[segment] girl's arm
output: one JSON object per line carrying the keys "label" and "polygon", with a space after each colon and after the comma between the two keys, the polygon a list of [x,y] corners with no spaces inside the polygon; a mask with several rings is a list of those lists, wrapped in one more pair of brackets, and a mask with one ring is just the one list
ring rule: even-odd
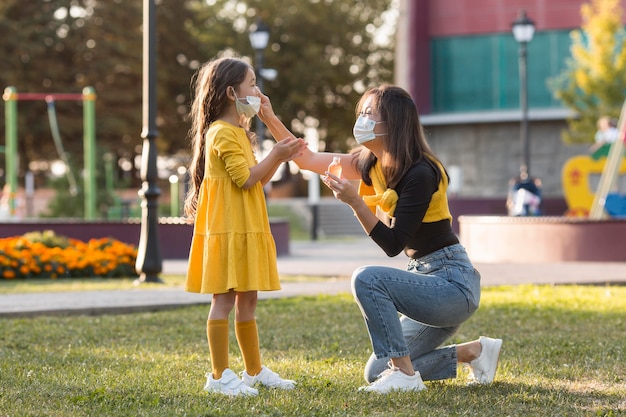
{"label": "girl's arm", "polygon": [[[356,156],[353,154],[347,154],[320,152],[314,152],[306,147],[301,154],[293,159],[300,168],[312,171],[323,175],[326,173],[328,166],[332,161],[334,156],[339,156],[341,160],[342,170],[342,177],[349,179],[360,179],[360,175],[354,166],[352,161]],[[269,99],[266,95],[261,95],[262,104],[259,115],[274,138],[296,138],[274,113]]]}
{"label": "girl's arm", "polygon": [[242,189],[249,189],[259,181],[263,185],[268,183],[282,162],[289,161],[306,149],[306,145],[303,140],[294,138],[288,138],[276,143],[268,155],[256,165],[250,168],[250,175],[244,184]]}

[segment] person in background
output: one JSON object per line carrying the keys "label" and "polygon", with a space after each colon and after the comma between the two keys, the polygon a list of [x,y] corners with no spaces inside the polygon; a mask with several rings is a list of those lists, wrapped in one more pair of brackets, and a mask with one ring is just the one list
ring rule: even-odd
{"label": "person in background", "polygon": [[[293,160],[302,168],[326,175],[324,181],[339,200],[350,206],[368,236],[390,257],[403,252],[410,258],[406,270],[374,265],[359,267],[352,275],[352,292],[364,318],[373,348],[373,353],[366,364],[364,374],[368,385],[361,388],[365,391],[387,393],[394,390],[409,391],[426,389],[423,380],[438,380],[456,377],[458,362],[470,366],[472,381],[485,384],[493,381],[498,364],[502,340],[482,336],[476,340],[456,345],[442,346],[478,308],[480,297],[480,276],[453,231],[446,193],[449,179],[444,167],[427,144],[414,101],[406,91],[396,86],[385,85],[365,91],[358,104],[353,134],[360,147],[350,154],[318,153],[308,150]],[[273,112],[269,98],[262,96],[261,116],[275,138],[293,137]],[[342,168],[341,176],[330,174],[328,167],[335,157],[339,157]],[[358,190],[350,181],[360,180]]]}
{"label": "person in background", "polygon": [[[276,249],[270,228],[263,188],[282,162],[290,160],[301,152],[306,145],[301,139],[289,138],[277,142],[266,158],[257,163],[253,150],[253,143],[257,138],[249,130],[250,119],[258,112],[260,100],[254,71],[246,62],[234,58],[222,58],[211,61],[200,68],[195,79],[195,93],[190,114],[192,126],[190,132],[193,150],[193,157],[189,170],[192,183],[185,202],[185,215],[194,221],[194,231],[190,251],[186,287],[187,291],[213,295],[206,329],[211,358],[212,372],[207,373],[206,391],[230,395],[258,395],[258,390],[252,387],[258,384],[273,388],[293,389],[295,381],[284,379],[261,364],[258,331],[255,316],[258,291],[270,291],[280,289],[276,258]],[[245,367],[241,380],[229,367],[229,315],[235,306],[235,332]]]}
{"label": "person in background", "polygon": [[589,148],[590,153],[594,153],[598,150],[603,146],[609,144],[609,145],[615,142],[619,136],[619,132],[617,128],[617,124],[616,120],[611,118],[607,116],[603,116],[598,120],[597,125],[598,130],[597,131],[594,138],[594,144]]}

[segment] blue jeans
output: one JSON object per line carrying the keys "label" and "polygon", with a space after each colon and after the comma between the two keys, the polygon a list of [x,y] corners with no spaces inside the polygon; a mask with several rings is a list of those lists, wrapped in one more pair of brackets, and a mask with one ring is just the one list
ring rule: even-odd
{"label": "blue jeans", "polygon": [[480,275],[469,259],[463,246],[456,244],[441,249],[418,259],[410,259],[406,271],[384,266],[364,266],[357,269],[352,275],[352,292],[365,320],[374,352],[369,359],[365,369],[365,380],[372,382],[386,369],[389,358],[410,356],[414,369],[420,372],[423,380],[436,380],[456,377],[457,367],[456,345],[441,347],[478,308],[480,297]]}

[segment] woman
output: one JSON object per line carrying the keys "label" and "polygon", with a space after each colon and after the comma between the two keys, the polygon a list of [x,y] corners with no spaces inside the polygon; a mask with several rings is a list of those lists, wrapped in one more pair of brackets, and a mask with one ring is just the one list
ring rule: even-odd
{"label": "woman", "polygon": [[[436,380],[456,377],[458,363],[468,363],[474,380],[479,383],[491,383],[495,376],[502,340],[483,337],[463,344],[441,347],[478,308],[480,296],[480,275],[473,267],[463,247],[452,230],[446,193],[449,179],[447,173],[426,142],[415,104],[407,92],[396,86],[382,86],[367,90],[357,105],[357,118],[353,131],[356,141],[362,146],[351,154],[314,153],[308,150],[294,160],[301,168],[325,174],[324,182],[339,200],[349,205],[365,231],[390,257],[404,251],[409,258],[407,270],[378,266],[365,266],[356,270],[352,277],[352,290],[366,323],[374,351],[365,368],[365,379],[371,383],[362,390],[383,393],[395,390],[425,390],[424,380]],[[268,97],[262,97],[261,116],[276,139],[292,136],[273,113]],[[342,177],[328,173],[327,167],[339,155],[342,168]],[[360,178],[358,190],[349,181]]]}

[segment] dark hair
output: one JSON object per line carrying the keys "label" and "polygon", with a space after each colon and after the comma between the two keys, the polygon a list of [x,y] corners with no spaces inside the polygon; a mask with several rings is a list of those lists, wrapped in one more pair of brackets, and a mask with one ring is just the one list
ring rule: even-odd
{"label": "dark hair", "polygon": [[244,81],[248,71],[252,67],[238,58],[219,58],[203,64],[192,79],[192,87],[195,83],[194,96],[189,115],[191,122],[191,127],[188,135],[191,141],[193,155],[189,170],[191,185],[185,200],[184,211],[188,218],[195,217],[199,190],[204,177],[206,147],[205,142],[205,137],[210,125],[222,115],[227,108],[228,104],[227,92],[229,87],[237,88]]}
{"label": "dark hair", "polygon": [[[356,115],[360,113],[366,99],[373,98],[371,106],[380,116],[382,121],[386,122],[387,135],[382,136],[383,144],[382,169],[389,188],[394,188],[410,168],[425,157],[427,162],[432,165],[440,179],[441,172],[434,161],[439,162],[426,140],[415,103],[407,91],[399,87],[390,85],[369,88],[363,95],[356,106]],[[378,159],[369,149],[363,147],[358,150],[357,167],[365,183],[371,185],[370,170]]]}

